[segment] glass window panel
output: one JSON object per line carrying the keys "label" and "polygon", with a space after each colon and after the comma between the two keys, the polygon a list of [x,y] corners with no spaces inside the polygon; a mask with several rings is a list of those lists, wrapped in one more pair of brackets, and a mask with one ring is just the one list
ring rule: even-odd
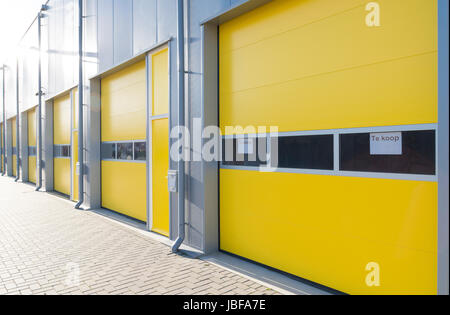
{"label": "glass window panel", "polygon": [[116,144],[114,143],[102,143],[101,148],[101,155],[103,160],[114,159],[116,159]]}
{"label": "glass window panel", "polygon": [[71,155],[71,150],[70,146],[66,145],[62,147],[62,156],[65,157],[70,157]]}
{"label": "glass window panel", "polygon": [[71,146],[69,145],[55,145],[54,147],[54,151],[53,153],[55,158],[70,157],[71,157]]}
{"label": "glass window panel", "polygon": [[233,138],[235,139],[228,138],[222,140],[222,165],[239,166],[246,166],[259,167],[267,164],[267,137],[248,137],[246,138]]}
{"label": "glass window panel", "polygon": [[132,161],[133,159],[133,143],[118,143],[117,146],[117,159],[121,160],[125,160]]}
{"label": "glass window panel", "polygon": [[28,155],[31,156],[36,156],[37,154],[37,148],[34,146],[32,146],[28,148]]}
{"label": "glass window panel", "polygon": [[147,157],[146,148],[146,143],[144,142],[137,142],[135,143],[134,144],[134,159],[138,161],[146,161]]}
{"label": "glass window panel", "polygon": [[278,167],[283,168],[304,169],[327,170],[334,170],[334,144],[333,135],[316,135],[312,136],[300,136],[278,137]]}
{"label": "glass window panel", "polygon": [[436,132],[433,130],[425,131],[412,131],[402,132],[402,154],[398,155],[371,155],[370,148],[370,133],[350,134],[345,134],[340,136],[340,167],[342,171],[374,172],[393,173],[427,175],[436,175]]}

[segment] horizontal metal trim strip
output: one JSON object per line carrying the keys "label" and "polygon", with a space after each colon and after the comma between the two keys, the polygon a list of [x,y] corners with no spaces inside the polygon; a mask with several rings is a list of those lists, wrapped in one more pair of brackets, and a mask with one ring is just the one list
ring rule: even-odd
{"label": "horizontal metal trim strip", "polygon": [[[386,173],[357,172],[339,171],[314,170],[300,169],[286,169],[276,168],[275,170],[262,167],[255,167],[235,166],[221,165],[220,169],[242,170],[247,171],[267,172],[284,173],[301,174],[314,175],[337,176],[348,177],[371,178],[383,179],[406,180],[414,181],[437,182],[438,180],[437,176],[429,175],[402,174]],[[268,171],[264,171],[265,168]]]}
{"label": "horizontal metal trim strip", "polygon": [[249,0],[245,2],[238,4],[219,13],[200,22],[200,26],[208,23],[217,24],[217,25],[222,24],[239,16],[251,11],[272,1],[273,0]]}
{"label": "horizontal metal trim strip", "polygon": [[169,43],[172,39],[174,38],[170,37],[166,39],[139,52],[132,57],[126,60],[114,65],[111,67],[88,78],[88,80],[100,79],[107,76],[111,75],[127,67],[132,65],[145,59],[147,54],[152,51],[156,49]]}
{"label": "horizontal metal trim strip", "polygon": [[167,119],[169,118],[169,114],[162,114],[164,115],[158,115],[152,116],[151,115],[150,120],[154,121],[152,120]]}
{"label": "horizontal metal trim strip", "polygon": [[34,105],[24,110],[22,113],[26,113],[37,109],[38,108],[38,104]]}
{"label": "horizontal metal trim strip", "polygon": [[119,144],[134,143],[139,143],[146,142],[146,140],[126,140],[124,141],[109,141],[101,142],[101,144],[115,144],[115,143]]}
{"label": "horizontal metal trim strip", "polygon": [[127,163],[131,163],[144,164],[148,161],[144,160],[127,160],[111,159],[103,159],[100,161],[111,162],[116,162]]}
{"label": "horizontal metal trim strip", "polygon": [[51,96],[45,99],[44,98],[44,102],[53,101],[55,99],[70,93],[71,91],[79,86],[78,82],[77,84],[76,84],[72,86],[67,89],[62,90]]}
{"label": "horizontal metal trim strip", "polygon": [[[336,134],[368,133],[389,132],[409,131],[432,130],[437,130],[438,124],[417,124],[413,125],[398,125],[392,126],[370,127],[352,128],[340,129],[318,130],[304,131],[282,132],[277,133],[279,137],[298,136],[327,135]],[[229,135],[222,135],[222,138],[226,139],[233,138],[244,138],[249,136],[256,137],[263,137],[271,133],[269,132],[261,134],[251,134]]]}

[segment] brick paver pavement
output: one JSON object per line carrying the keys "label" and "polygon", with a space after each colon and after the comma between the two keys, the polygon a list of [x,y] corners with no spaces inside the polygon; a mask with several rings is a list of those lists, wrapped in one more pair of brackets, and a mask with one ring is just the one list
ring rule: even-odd
{"label": "brick paver pavement", "polygon": [[34,187],[24,184],[14,183],[13,179],[0,176],[0,294],[186,294],[191,295],[224,294],[228,295],[241,294],[276,294],[278,293],[253,281],[201,260],[172,254],[169,247],[128,228],[95,214],[85,211],[75,211],[71,203],[57,197],[41,192],[34,192]]}

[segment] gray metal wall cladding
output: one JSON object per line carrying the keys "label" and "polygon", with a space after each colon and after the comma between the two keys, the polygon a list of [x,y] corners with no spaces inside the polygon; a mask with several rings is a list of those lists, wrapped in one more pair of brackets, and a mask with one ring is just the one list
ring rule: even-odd
{"label": "gray metal wall cladding", "polygon": [[5,74],[5,102],[6,120],[16,115],[17,110],[16,109],[17,100],[16,95],[17,95],[16,86],[16,78],[17,74],[16,67],[16,57],[8,59],[5,65],[5,70],[4,68]]}
{"label": "gray metal wall cladding", "polygon": [[20,49],[21,53],[19,59],[19,68],[20,100],[20,108],[22,112],[37,105],[38,103],[38,98],[36,94],[38,91],[38,64],[39,60],[38,39],[38,24],[36,20],[32,25],[29,31],[25,36],[20,45]]}
{"label": "gray metal wall cladding", "polygon": [[43,27],[42,32],[48,34],[47,43],[42,43],[43,47],[48,47],[46,56],[48,59],[48,83],[46,97],[49,97],[67,89],[74,85],[78,82],[78,61],[77,57],[78,51],[78,35],[77,31],[78,25],[77,21],[78,11],[78,5],[77,0],[52,0],[48,3],[49,9],[42,20]]}

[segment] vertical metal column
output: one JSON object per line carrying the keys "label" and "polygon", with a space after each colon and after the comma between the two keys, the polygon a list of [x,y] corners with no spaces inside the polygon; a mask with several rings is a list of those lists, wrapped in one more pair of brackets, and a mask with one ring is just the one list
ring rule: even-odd
{"label": "vertical metal column", "polygon": [[41,22],[42,12],[39,12],[38,17],[38,47],[39,51],[38,72],[38,97],[37,120],[37,127],[38,131],[37,138],[38,136],[37,143],[37,158],[38,174],[36,191],[40,190],[42,186],[42,75],[41,70],[42,56],[41,49],[42,51],[41,42],[41,26],[42,28]]}
{"label": "vertical metal column", "polygon": [[19,181],[20,175],[20,125],[19,121],[20,117],[19,90],[19,60],[17,57],[16,62],[16,175],[15,182]]}
{"label": "vertical metal column", "polygon": [[449,197],[448,193],[449,185],[449,141],[448,137],[449,133],[449,92],[448,88],[449,80],[449,1],[445,0],[439,0],[438,3],[438,97],[438,160],[438,258],[438,295],[449,295]]}
{"label": "vertical metal column", "polygon": [[79,74],[78,97],[78,158],[79,172],[78,176],[79,192],[79,201],[75,207],[76,209],[80,208],[84,201],[84,175],[84,148],[83,150],[84,144],[83,142],[84,134],[83,103],[84,94],[83,91],[83,0],[78,0],[79,10],[79,16],[78,20],[79,24]]}
{"label": "vertical metal column", "polygon": [[[178,124],[179,128],[183,128],[185,125],[185,111],[184,104],[185,96],[184,92],[185,76],[185,67],[184,36],[184,0],[178,0],[177,9],[177,24],[178,68]],[[178,164],[178,232],[178,237],[173,246],[171,251],[175,252],[179,249],[185,238],[185,166],[184,155],[185,145],[183,142],[182,147],[181,158]]]}

